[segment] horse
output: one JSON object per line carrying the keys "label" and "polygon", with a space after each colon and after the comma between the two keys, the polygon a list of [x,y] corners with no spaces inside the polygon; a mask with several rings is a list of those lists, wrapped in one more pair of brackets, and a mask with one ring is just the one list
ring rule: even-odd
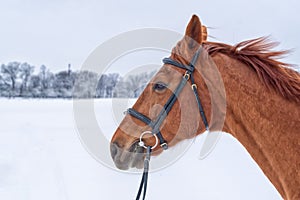
{"label": "horse", "polygon": [[[187,26],[184,36],[171,51],[170,59],[182,65],[189,66],[194,55],[201,49],[199,57],[194,64],[194,88],[198,95],[209,126],[209,131],[220,131],[233,136],[243,145],[284,199],[300,199],[300,136],[300,74],[289,64],[279,61],[279,59],[290,51],[276,51],[272,49],[278,44],[266,37],[262,37],[241,42],[233,46],[227,44],[206,41],[205,28],[201,23],[198,16],[193,15]],[[173,106],[165,116],[158,131],[170,148],[184,140],[192,138],[203,133],[206,129],[197,110],[197,102],[189,79],[188,84],[184,85]],[[186,70],[166,62],[148,84],[133,106],[133,110],[152,121],[156,119],[165,107],[164,105],[175,91],[177,86],[185,76]],[[131,168],[142,168],[145,149],[138,146],[140,132],[151,131],[152,127],[128,112],[112,137],[110,147],[112,159],[118,168],[124,170]],[[217,68],[225,88],[225,95],[220,94],[217,100],[211,98],[208,86],[213,81],[215,72],[208,69],[211,62],[205,61],[210,57]],[[225,100],[227,106],[219,112],[224,114],[224,121],[222,127],[215,125],[221,120],[212,113],[212,105]],[[145,145],[154,146],[156,141],[153,136],[142,138]],[[157,156],[164,151],[158,144],[153,150],[153,155]]]}

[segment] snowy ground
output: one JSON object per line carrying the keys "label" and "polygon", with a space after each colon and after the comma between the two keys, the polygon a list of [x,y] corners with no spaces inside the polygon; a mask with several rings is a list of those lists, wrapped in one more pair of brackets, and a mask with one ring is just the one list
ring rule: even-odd
{"label": "snowy ground", "polygon": [[[140,174],[133,174],[123,173],[106,167],[94,160],[91,156],[83,147],[77,135],[73,117],[72,100],[14,100],[0,99],[0,200],[85,200],[97,200],[134,199],[141,178]],[[269,199],[281,199],[278,193],[241,145],[230,136],[223,135],[216,148],[210,156],[203,160],[198,160],[199,150],[199,144],[203,138],[199,137],[181,159],[167,168],[150,174],[149,185],[147,199],[203,199],[207,200],[224,199],[238,200]],[[111,116],[110,100],[97,100],[96,104],[100,111],[96,118],[105,120],[104,130],[110,138],[116,126]]]}

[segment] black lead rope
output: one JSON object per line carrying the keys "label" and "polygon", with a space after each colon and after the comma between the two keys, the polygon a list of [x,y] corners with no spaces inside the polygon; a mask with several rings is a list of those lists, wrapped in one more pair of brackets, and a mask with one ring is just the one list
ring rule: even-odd
{"label": "black lead rope", "polygon": [[146,193],[147,187],[148,175],[149,169],[149,165],[151,153],[151,146],[148,146],[146,152],[146,156],[144,162],[144,169],[143,174],[139,188],[137,195],[136,200],[139,200],[141,195],[143,189],[143,198],[141,199],[145,200]]}

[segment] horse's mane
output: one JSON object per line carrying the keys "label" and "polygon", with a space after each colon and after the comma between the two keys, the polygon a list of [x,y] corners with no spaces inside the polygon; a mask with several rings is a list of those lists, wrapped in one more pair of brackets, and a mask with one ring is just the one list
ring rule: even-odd
{"label": "horse's mane", "polygon": [[211,42],[205,42],[204,46],[210,55],[214,55],[216,53],[221,53],[225,54],[246,64],[252,68],[257,74],[259,78],[268,88],[272,88],[286,98],[293,101],[300,102],[300,74],[292,69],[293,65],[282,62],[277,60],[289,52],[290,51],[272,51],[272,48],[278,45],[278,43],[272,42],[271,43],[267,37],[262,37],[260,38],[254,39],[241,42],[234,46],[227,45],[227,44]]}

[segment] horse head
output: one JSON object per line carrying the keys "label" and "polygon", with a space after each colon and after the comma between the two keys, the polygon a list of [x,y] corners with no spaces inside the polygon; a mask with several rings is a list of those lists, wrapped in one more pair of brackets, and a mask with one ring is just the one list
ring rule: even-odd
{"label": "horse head", "polygon": [[[168,146],[174,146],[180,141],[194,137],[196,134],[204,132],[205,128],[200,119],[200,115],[198,111],[197,101],[194,94],[191,81],[187,78],[187,83],[183,87],[180,94],[176,94],[176,100],[172,107],[161,122],[158,130]],[[148,84],[131,109],[136,111],[143,116],[153,122],[158,119],[165,108],[166,103],[175,92],[185,76],[186,70],[165,62],[165,63]],[[141,134],[146,131],[153,131],[151,126],[142,120],[127,114],[117,129],[112,138],[111,143],[111,155],[116,166],[120,169],[126,170],[134,167],[139,168],[143,167],[144,148],[138,145]],[[194,15],[187,26],[184,37],[179,41],[172,51],[169,59],[178,63],[188,66],[200,47],[207,37],[207,31],[205,26],[202,26],[198,17]],[[209,98],[202,98],[209,95],[204,81],[200,78],[200,72],[195,69],[194,76],[197,77],[197,85],[196,90],[201,91],[202,104],[206,114],[210,116],[210,102]],[[154,146],[157,138],[147,134],[143,138],[143,142],[148,146]],[[153,155],[157,155],[161,153],[163,148],[156,146],[153,150]],[[195,67],[200,63],[195,63]]]}

